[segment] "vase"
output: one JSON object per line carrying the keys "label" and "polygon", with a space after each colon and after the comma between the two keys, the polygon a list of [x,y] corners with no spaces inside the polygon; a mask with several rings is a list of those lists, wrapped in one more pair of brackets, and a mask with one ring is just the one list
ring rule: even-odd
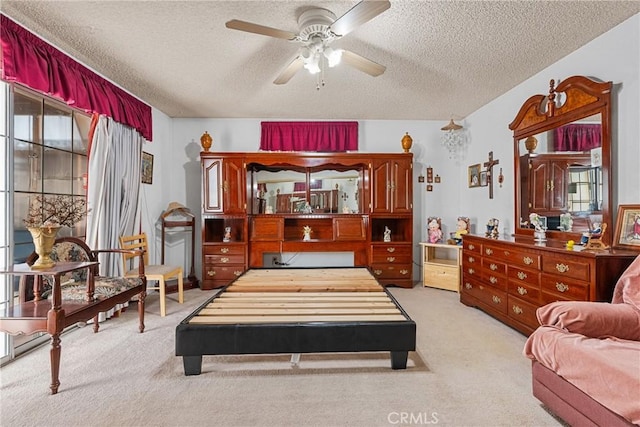
{"label": "vase", "polygon": [[42,226],[40,227],[27,227],[32,237],[36,253],[38,254],[38,258],[31,267],[31,269],[47,269],[55,266],[55,262],[50,257],[60,226]]}
{"label": "vase", "polygon": [[534,231],[534,240],[539,241],[546,241],[546,233],[543,229],[542,231]]}
{"label": "vase", "polygon": [[525,141],[525,147],[528,151],[529,153],[533,153],[537,146],[537,140],[535,137],[531,136],[529,136]]}
{"label": "vase", "polygon": [[211,136],[209,135],[207,131],[205,131],[203,135],[200,138],[201,144],[205,152],[208,152],[211,146],[213,141]]}
{"label": "vase", "polygon": [[405,153],[409,152],[412,146],[413,141],[410,135],[406,132],[401,141],[402,147]]}

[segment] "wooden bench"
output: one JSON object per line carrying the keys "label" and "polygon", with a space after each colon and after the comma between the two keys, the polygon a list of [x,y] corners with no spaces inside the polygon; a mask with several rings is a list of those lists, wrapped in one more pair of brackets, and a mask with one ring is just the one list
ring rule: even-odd
{"label": "wooden bench", "polygon": [[[81,240],[73,237],[64,237],[56,240],[52,256],[57,265],[45,270],[31,270],[30,265],[34,260],[34,256],[30,257],[27,263],[19,264],[1,273],[21,276],[20,302],[0,310],[0,331],[15,335],[45,332],[51,335],[50,361],[51,365],[51,394],[56,394],[60,385],[59,376],[61,349],[61,341],[60,336],[64,329],[75,324],[93,319],[93,330],[97,333],[99,328],[98,315],[125,303],[134,298],[138,298],[139,332],[144,332],[144,309],[146,293],[146,279],[144,275],[144,262],[140,263],[139,277],[129,279],[122,277],[105,277],[98,274],[98,253],[122,253],[124,249],[92,250]],[[27,278],[32,278],[34,299],[27,302],[26,297]]]}
{"label": "wooden bench", "polygon": [[366,268],[326,268],[322,269],[275,269],[249,270],[183,320],[176,328],[176,355],[183,357],[185,375],[200,375],[202,355],[303,353],[340,352],[390,351],[392,369],[405,369],[409,352],[415,350],[416,325],[389,293]]}

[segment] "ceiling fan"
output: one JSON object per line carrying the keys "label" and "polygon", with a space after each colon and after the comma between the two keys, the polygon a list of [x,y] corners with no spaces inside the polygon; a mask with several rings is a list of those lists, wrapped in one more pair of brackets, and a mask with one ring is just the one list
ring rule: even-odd
{"label": "ceiling fan", "polygon": [[374,77],[384,74],[386,67],[353,52],[330,47],[331,43],[340,38],[387,10],[390,6],[390,1],[362,0],[338,19],[332,11],[321,8],[312,8],[305,11],[298,18],[299,34],[240,20],[231,20],[225,23],[227,28],[288,40],[301,45],[295,58],[285,67],[274,81],[278,85],[286,83],[303,67],[313,74],[318,74],[317,89],[325,85],[323,76],[325,63],[330,67],[337,65],[341,60],[355,68]]}

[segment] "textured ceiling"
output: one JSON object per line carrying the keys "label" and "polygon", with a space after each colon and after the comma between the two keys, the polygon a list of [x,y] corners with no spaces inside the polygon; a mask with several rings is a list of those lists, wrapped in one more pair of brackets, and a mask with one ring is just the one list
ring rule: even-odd
{"label": "textured ceiling", "polygon": [[0,8],[2,12],[141,99],[172,117],[324,119],[353,119],[438,120],[461,119],[543,69],[640,11],[640,1],[413,1],[391,0],[391,8],[335,42],[331,46],[348,49],[387,67],[386,72],[375,78],[342,64],[327,71],[325,87],[317,91],[315,77],[302,70],[285,85],[273,85],[273,80],[296,55],[297,45],[289,41],[227,29],[224,22],[234,18],[297,33],[297,16],[311,5],[328,9],[340,17],[359,1],[19,1],[1,0]]}

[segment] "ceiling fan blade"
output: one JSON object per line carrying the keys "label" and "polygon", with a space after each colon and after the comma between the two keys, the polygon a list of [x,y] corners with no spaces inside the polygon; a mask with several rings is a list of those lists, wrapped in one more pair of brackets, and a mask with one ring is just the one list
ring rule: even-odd
{"label": "ceiling fan blade", "polygon": [[383,1],[363,0],[335,21],[329,28],[334,33],[339,36],[343,36],[356,28],[372,19],[388,9],[391,5],[389,1]]}
{"label": "ceiling fan blade", "polygon": [[304,63],[302,56],[298,56],[292,61],[287,66],[274,81],[273,83],[278,85],[285,84],[303,67]]}
{"label": "ceiling fan blade", "polygon": [[347,50],[343,50],[342,55],[342,62],[374,77],[376,77],[384,73],[386,69],[386,67],[370,60],[366,58]]}
{"label": "ceiling fan blade", "polygon": [[293,40],[298,36],[291,32],[277,29],[248,22],[234,19],[225,23],[225,27],[232,29],[278,38],[289,40]]}

